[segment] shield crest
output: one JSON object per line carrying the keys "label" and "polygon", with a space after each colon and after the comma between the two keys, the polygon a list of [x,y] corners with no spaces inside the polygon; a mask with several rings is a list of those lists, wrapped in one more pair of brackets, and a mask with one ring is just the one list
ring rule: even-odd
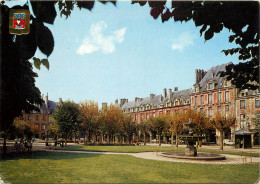
{"label": "shield crest", "polygon": [[17,29],[24,29],[25,27],[26,22],[25,21],[25,15],[26,17],[25,13],[14,13],[14,28]]}
{"label": "shield crest", "polygon": [[30,14],[29,9],[10,9],[9,12],[9,32],[12,34],[22,35],[23,34],[28,34],[30,31]]}

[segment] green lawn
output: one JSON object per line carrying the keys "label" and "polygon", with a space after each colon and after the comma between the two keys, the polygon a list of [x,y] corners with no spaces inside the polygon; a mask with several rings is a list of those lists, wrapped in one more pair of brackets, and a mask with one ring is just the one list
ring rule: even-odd
{"label": "green lawn", "polygon": [[192,164],[156,161],[136,158],[131,156],[123,155],[110,155],[88,154],[65,153],[45,152],[32,152],[34,153],[10,157],[0,161],[0,170],[3,180],[12,183],[253,183],[257,181],[259,173],[259,164],[229,165]]}
{"label": "green lawn", "polygon": [[[118,152],[123,153],[130,152],[128,153],[147,152],[166,151],[184,151],[185,148],[181,147],[175,148],[177,147],[169,147],[149,146],[94,146],[76,145],[70,145],[65,147],[66,150],[81,151],[91,151],[102,152]],[[235,151],[231,151],[211,150],[205,149],[201,148],[203,149],[198,149],[199,152],[220,153],[218,154],[232,154],[237,155],[252,156],[259,157],[260,155],[257,153],[248,153]]]}

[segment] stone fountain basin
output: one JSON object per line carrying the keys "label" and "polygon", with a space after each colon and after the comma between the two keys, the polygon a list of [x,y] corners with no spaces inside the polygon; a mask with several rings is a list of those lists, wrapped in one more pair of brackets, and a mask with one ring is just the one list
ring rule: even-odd
{"label": "stone fountain basin", "polygon": [[219,154],[211,153],[197,153],[197,156],[189,156],[185,155],[185,152],[164,152],[160,154],[162,156],[172,158],[178,159],[182,159],[199,160],[209,160],[207,161],[214,160],[224,160],[227,158],[224,156]]}

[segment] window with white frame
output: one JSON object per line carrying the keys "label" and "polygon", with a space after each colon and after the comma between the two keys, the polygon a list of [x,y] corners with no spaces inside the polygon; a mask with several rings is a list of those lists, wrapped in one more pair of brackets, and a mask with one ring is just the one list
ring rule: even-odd
{"label": "window with white frame", "polygon": [[230,101],[230,93],[231,92],[227,91],[225,93],[225,101],[228,102]]}
{"label": "window with white frame", "polygon": [[201,95],[200,99],[201,103],[202,106],[204,103],[204,95]]}
{"label": "window with white frame", "polygon": [[240,100],[240,109],[245,109],[246,105],[245,107],[245,100]]}
{"label": "window with white frame", "polygon": [[212,104],[213,103],[212,94],[208,94],[208,104]]}
{"label": "window with white frame", "polygon": [[221,103],[222,101],[222,92],[218,92],[218,103]]}
{"label": "window with white frame", "polygon": [[260,108],[260,100],[255,100],[255,108]]}

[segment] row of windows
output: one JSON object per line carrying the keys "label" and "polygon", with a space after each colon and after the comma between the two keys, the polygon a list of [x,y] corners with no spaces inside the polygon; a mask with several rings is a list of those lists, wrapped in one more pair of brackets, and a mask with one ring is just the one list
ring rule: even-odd
{"label": "row of windows", "polygon": [[[240,109],[246,109],[246,100],[240,100]],[[255,108],[260,108],[260,100],[255,100]]]}
{"label": "row of windows", "polygon": [[[147,120],[151,117],[156,117],[156,113],[154,111],[151,116],[149,113],[141,113],[140,115],[140,119],[141,121],[146,120]],[[171,112],[172,111],[168,110],[167,109],[166,114],[170,114]],[[137,118],[137,114],[135,114],[135,119],[134,117],[135,121],[137,121],[138,117]],[[160,117],[163,113],[161,110],[159,113],[159,115]],[[185,109],[183,109],[183,112],[185,113],[188,111]],[[178,110],[173,111],[176,113],[177,113],[180,111]]]}
{"label": "row of windows", "polygon": [[[225,101],[228,102],[230,101],[230,93],[231,92],[227,91],[225,93]],[[208,104],[213,104],[213,94],[208,94]],[[218,93],[218,97],[217,99],[218,103],[224,102],[223,101],[222,96],[222,92],[220,92]],[[200,105],[204,105],[205,104],[204,99],[204,95],[201,95],[200,98]],[[199,105],[198,102],[198,96],[195,96],[195,105]]]}
{"label": "row of windows", "polygon": [[[43,130],[47,129],[46,128],[46,125],[44,124],[41,125]],[[40,128],[40,125],[36,123],[36,124],[33,125],[37,128]]]}
{"label": "row of windows", "polygon": [[[35,121],[38,121],[39,120],[39,116],[37,114],[35,117]],[[31,115],[28,115],[27,118],[27,120],[32,120],[32,119]],[[46,116],[42,116],[42,120],[45,121],[46,121]],[[22,120],[24,119],[23,116],[20,116],[19,119]]]}

